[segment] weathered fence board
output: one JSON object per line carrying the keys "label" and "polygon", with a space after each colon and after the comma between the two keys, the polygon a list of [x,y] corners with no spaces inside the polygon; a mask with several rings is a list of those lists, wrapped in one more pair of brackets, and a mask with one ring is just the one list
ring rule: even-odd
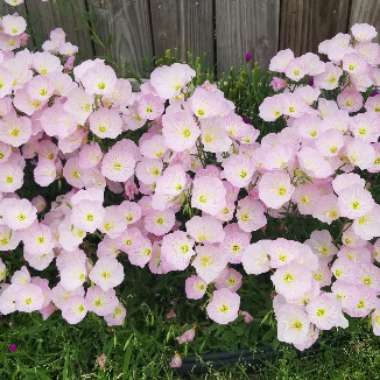
{"label": "weathered fence board", "polygon": [[95,53],[98,55],[106,55],[109,60],[115,63],[118,68],[120,73],[124,75],[128,72],[133,71],[138,73],[142,73],[144,67],[152,60],[153,53],[152,41],[149,14],[149,5],[148,0],[91,0],[88,2],[90,13],[93,20],[93,30],[98,36],[94,39]]}
{"label": "weathered fence board", "polygon": [[195,55],[203,55],[209,66],[216,66],[219,73],[244,63],[245,52],[252,52],[254,60],[265,66],[278,49],[291,48],[298,55],[308,51],[317,51],[319,43],[326,38],[330,38],[339,32],[348,32],[351,25],[357,22],[367,22],[380,29],[380,0],[52,0],[45,2],[38,0],[25,0],[25,4],[15,7],[8,6],[0,0],[0,15],[17,12],[27,18],[31,35],[30,47],[39,47],[54,27],[61,27],[67,32],[68,40],[79,46],[80,50],[79,59],[101,56],[116,67],[121,75],[139,74],[146,75],[152,65],[154,57],[160,56],[168,49],[176,49],[180,59],[184,59],[188,51]]}
{"label": "weathered fence board", "polygon": [[205,55],[205,61],[212,65],[214,61],[214,41],[213,18],[213,0],[150,0],[152,28],[154,47],[154,53],[158,56],[164,53],[167,48],[174,48],[178,49],[179,56],[182,60],[186,57],[186,53],[189,51],[195,55]]}
{"label": "weathered fence board", "polygon": [[[374,25],[380,31],[380,0],[352,0],[350,22],[350,26],[357,22],[365,22]],[[380,35],[377,36],[377,41],[380,41]]]}
{"label": "weathered fence board", "polygon": [[281,49],[290,48],[298,55],[310,51],[317,51],[319,43],[324,40],[332,37],[339,32],[346,32],[349,16],[349,10],[350,0],[286,0],[281,2],[281,20],[280,41],[279,46]]}
{"label": "weathered fence board", "polygon": [[244,61],[244,56],[247,51],[253,52],[254,60],[261,64],[266,65],[277,49],[279,29],[279,18],[280,0],[269,0],[265,1],[257,0],[215,0],[216,22],[217,68],[219,72],[226,71],[232,66],[241,65]]}
{"label": "weathered fence board", "polygon": [[93,56],[93,52],[89,30],[87,23],[87,13],[85,0],[54,0],[47,2],[43,2],[40,0],[26,0],[25,3],[27,10],[27,15],[28,23],[32,31],[32,36],[36,46],[40,46],[42,42],[49,38],[49,33],[53,28],[62,27],[67,34],[67,40],[71,42],[79,47],[79,58],[89,58]]}

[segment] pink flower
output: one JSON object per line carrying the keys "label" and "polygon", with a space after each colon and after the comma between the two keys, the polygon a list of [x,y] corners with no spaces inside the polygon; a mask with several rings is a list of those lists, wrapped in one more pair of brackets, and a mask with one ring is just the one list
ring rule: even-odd
{"label": "pink flower", "polygon": [[277,269],[275,273],[271,277],[272,281],[274,284],[277,293],[281,294],[283,296],[288,300],[293,300],[298,298],[311,289],[312,283],[312,273],[308,268],[298,264],[294,263],[290,263]]}
{"label": "pink flower", "polygon": [[189,112],[185,111],[181,111],[169,114],[165,114],[162,119],[163,128],[162,131],[165,141],[165,142],[168,147],[176,152],[180,152],[185,150],[190,149],[194,146],[196,141],[200,134],[200,131],[193,117]]}
{"label": "pink flower", "polygon": [[271,71],[281,72],[285,72],[285,70],[289,64],[294,58],[294,53],[289,49],[285,49],[287,50],[282,50],[278,52],[277,53],[271,60],[270,62],[269,69]]}
{"label": "pink flower", "polygon": [[139,144],[141,154],[145,157],[155,159],[159,159],[163,158],[167,150],[167,146],[164,138],[161,134],[151,133],[147,133],[140,139]]}
{"label": "pink flower", "polygon": [[311,147],[305,146],[298,152],[297,156],[300,166],[306,173],[315,178],[325,178],[331,176],[334,172],[332,167],[329,161],[317,150]]}
{"label": "pink flower", "polygon": [[170,66],[162,66],[155,69],[151,74],[150,80],[152,86],[159,96],[165,99],[170,99],[180,94],[182,89],[190,82],[195,75],[195,71],[189,66],[185,64],[175,63]]}
{"label": "pink flower", "polygon": [[101,150],[100,146],[96,143],[89,143],[91,144],[86,144],[82,146],[78,156],[78,164],[81,169],[90,169],[96,167],[101,160],[103,156],[102,150]]}
{"label": "pink flower", "polygon": [[235,292],[241,287],[242,283],[242,277],[241,273],[236,270],[232,268],[226,267],[214,282],[217,290],[218,289],[227,288],[232,291]]}
{"label": "pink flower", "polygon": [[31,227],[24,231],[22,235],[24,246],[24,250],[32,254],[38,254],[42,252],[50,252],[53,248],[55,244],[52,233],[50,227],[42,223],[34,223]]}
{"label": "pink flower", "polygon": [[375,28],[373,26],[366,23],[356,23],[351,27],[351,31],[356,41],[362,42],[366,42],[370,41],[376,37],[377,36],[377,32]]}
{"label": "pink flower", "polygon": [[331,259],[337,252],[338,250],[333,243],[332,236],[328,230],[314,230],[311,234],[309,239],[305,241],[305,245],[306,244],[311,247],[314,253],[318,256]]}
{"label": "pink flower", "polygon": [[115,258],[111,257],[103,257],[99,258],[95,265],[89,274],[90,279],[103,290],[106,291],[117,286],[121,283],[124,278],[124,272],[123,267]]}
{"label": "pink flower", "polygon": [[89,118],[90,130],[97,136],[101,138],[110,138],[114,139],[120,135],[122,131],[122,120],[119,115],[117,111],[110,109],[104,108],[100,108],[91,114]]}
{"label": "pink flower", "polygon": [[200,119],[212,118],[219,116],[226,116],[229,112],[233,110],[234,106],[225,99],[222,92],[218,91],[209,91],[199,86],[193,93],[189,100],[189,104],[192,112]]}
{"label": "pink flower", "polygon": [[221,221],[220,221],[213,217],[205,215],[201,217],[199,216],[194,216],[189,220],[185,224],[187,233],[197,242],[203,243],[207,242],[212,244],[215,243],[219,243],[223,241],[225,236]]}
{"label": "pink flower", "polygon": [[182,367],[182,359],[179,353],[176,352],[172,358],[169,364],[170,367],[173,368],[178,368]]}
{"label": "pink flower", "polygon": [[197,208],[211,215],[215,215],[219,212],[225,207],[226,203],[226,191],[221,180],[216,177],[210,176],[202,176],[200,177],[196,177],[193,181],[193,188],[192,192],[191,203],[192,207]]}
{"label": "pink flower", "polygon": [[233,321],[238,317],[238,313],[240,305],[240,299],[239,295],[225,288],[214,291],[213,295],[210,302],[207,306],[207,313],[210,319],[220,324],[227,324]]}
{"label": "pink flower", "polygon": [[225,268],[227,264],[227,258],[217,247],[213,245],[208,244],[203,246],[197,246],[196,249],[197,254],[192,264],[196,271],[199,277],[200,277],[207,283],[214,281],[222,272]]}
{"label": "pink flower", "polygon": [[41,309],[43,305],[44,301],[44,296],[42,291],[40,287],[34,284],[28,283],[29,284],[20,285],[17,290],[16,298],[15,299],[17,311],[25,312],[29,313]]}
{"label": "pink flower", "polygon": [[273,95],[275,96],[265,98],[263,102],[260,104],[259,109],[259,114],[262,119],[269,122],[274,121],[284,114],[285,110],[284,108],[285,104],[284,105],[283,99],[284,99],[282,95]]}
{"label": "pink flower", "polygon": [[66,302],[62,310],[62,316],[68,323],[72,324],[76,324],[83,320],[85,317],[87,313],[87,308],[86,306],[84,297],[80,296],[73,296]]}
{"label": "pink flower", "polygon": [[325,63],[325,71],[318,75],[314,77],[314,85],[322,89],[328,90],[332,90],[337,88],[339,84],[339,80],[343,73],[342,69],[330,62]]}
{"label": "pink flower", "polygon": [[254,319],[250,313],[246,311],[240,310],[239,313],[243,318],[245,324],[249,324],[253,322]]}
{"label": "pink flower", "polygon": [[161,257],[169,266],[173,270],[183,270],[187,268],[190,263],[192,257],[195,253],[193,249],[194,242],[188,238],[185,232],[179,231],[175,231],[175,232],[165,235],[162,240],[161,253]]}
{"label": "pink flower", "polygon": [[193,328],[187,330],[181,335],[177,337],[176,338],[177,342],[180,344],[188,343],[193,341],[195,337],[195,333],[196,333],[194,326]]}
{"label": "pink flower", "polygon": [[50,160],[42,159],[37,162],[38,163],[33,172],[35,182],[42,187],[46,187],[50,185],[50,184],[54,182],[57,176],[56,166],[54,162]]}
{"label": "pink flower", "polygon": [[279,171],[277,172],[268,172],[263,175],[260,180],[258,186],[260,199],[264,202],[266,206],[277,209],[289,201],[295,188],[291,183],[290,179],[288,174],[284,172]]}
{"label": "pink flower", "polygon": [[33,224],[37,217],[37,210],[27,199],[7,198],[0,201],[0,211],[2,215],[3,221],[7,226],[14,230],[20,230],[25,229],[29,227]]}
{"label": "pink flower", "polygon": [[224,128],[220,128],[220,124],[224,121],[216,117],[201,121],[201,141],[203,145],[205,151],[216,153],[220,153],[229,151],[232,142]]}
{"label": "pink flower", "polygon": [[93,232],[102,225],[105,213],[105,210],[100,202],[88,200],[85,200],[77,204],[76,204],[72,211],[71,218],[72,224],[79,228],[91,233]]}
{"label": "pink flower", "polygon": [[94,64],[85,72],[81,78],[81,81],[87,93],[91,95],[95,94],[98,95],[108,95],[112,93],[116,84],[117,80],[116,75],[114,71],[111,67],[99,62]]}
{"label": "pink flower", "polygon": [[338,199],[338,204],[341,215],[349,218],[354,219],[359,218],[370,212],[374,206],[374,201],[369,191],[364,189],[361,186],[355,185],[342,190],[339,194]]}
{"label": "pink flower", "polygon": [[104,318],[108,326],[122,326],[124,323],[127,312],[124,306],[120,303],[113,309],[112,313],[108,314],[109,315],[104,316]]}
{"label": "pink flower", "polygon": [[254,168],[251,161],[248,156],[241,154],[229,156],[223,163],[223,167],[224,169],[223,173],[225,178],[233,185],[240,188],[248,186],[251,181],[254,172]]}
{"label": "pink flower", "polygon": [[72,115],[79,124],[83,125],[91,114],[93,110],[94,101],[94,97],[88,94],[80,88],[73,88],[67,95],[67,99],[63,107],[65,111]]}
{"label": "pink flower", "polygon": [[0,163],[0,191],[5,192],[13,192],[21,188],[23,184],[23,178],[24,174],[23,172],[23,168],[15,162],[10,162],[8,161],[4,163]]}
{"label": "pink flower", "polygon": [[162,160],[145,158],[143,160],[137,163],[135,170],[135,174],[139,181],[147,185],[151,185],[155,183],[157,179],[162,173],[163,168],[163,164]]}
{"label": "pink flower", "polygon": [[158,118],[162,114],[164,110],[164,106],[163,101],[160,97],[152,95],[153,94],[147,94],[138,99],[138,103],[137,110],[141,118],[149,120],[153,120]]}
{"label": "pink flower", "polygon": [[149,232],[154,234],[160,236],[167,234],[173,227],[175,223],[175,212],[170,209],[160,211],[153,211],[146,215],[144,219],[144,223],[145,229]]}
{"label": "pink flower", "polygon": [[100,287],[92,286],[87,291],[85,298],[85,305],[89,312],[91,311],[100,316],[105,316],[111,313],[114,309],[119,303],[117,298],[113,289],[109,289],[108,291],[103,291]]}
{"label": "pink flower", "polygon": [[293,305],[284,303],[286,304],[280,306],[276,313],[277,325],[277,336],[280,341],[297,345],[303,345],[308,339],[311,326],[308,318],[306,313],[303,308],[297,305]]}
{"label": "pink flower", "polygon": [[2,31],[6,34],[10,36],[17,36],[23,33],[26,29],[27,25],[25,19],[21,16],[20,16],[16,13],[12,15],[7,15],[3,16],[1,20],[2,26]]}
{"label": "pink flower", "polygon": [[55,103],[53,106],[46,108],[41,115],[39,120],[43,129],[48,136],[54,136],[59,138],[63,138],[67,137],[75,131],[78,125],[72,115],[66,112],[61,104]]}
{"label": "pink flower", "polygon": [[271,83],[271,85],[274,91],[279,91],[287,87],[287,83],[286,80],[283,79],[278,77],[273,77]]}
{"label": "pink flower", "polygon": [[256,243],[251,244],[247,246],[243,252],[241,261],[244,269],[247,274],[254,274],[256,275],[267,272],[271,269],[269,258],[269,248],[272,243],[268,240],[261,240]]}
{"label": "pink flower", "polygon": [[246,232],[242,231],[237,224],[233,223],[234,224],[229,224],[224,228],[225,234],[225,238],[221,244],[221,248],[227,255],[230,263],[237,264],[241,262],[242,253],[249,244],[250,240],[250,235]]}
{"label": "pink flower", "polygon": [[362,108],[363,104],[363,98],[361,94],[353,87],[347,87],[338,95],[337,100],[337,102],[340,108],[346,110],[351,113],[359,111]]}
{"label": "pink flower", "polygon": [[343,67],[343,69],[351,75],[356,75],[365,73],[368,69],[368,65],[365,59],[362,57],[357,53],[349,53],[344,55],[342,63]]}
{"label": "pink flower", "polygon": [[188,277],[185,282],[185,288],[186,296],[188,299],[192,299],[197,300],[202,298],[206,292],[207,288],[207,283],[200,278],[200,277],[196,275],[191,275],[193,276]]}
{"label": "pink flower", "polygon": [[265,209],[261,202],[253,199],[249,197],[245,197],[238,202],[236,216],[239,226],[243,231],[248,232],[256,231],[263,227],[267,224],[267,219],[264,213]]}
{"label": "pink flower", "polygon": [[101,166],[101,171],[104,176],[109,179],[116,182],[124,182],[133,176],[136,163],[133,153],[125,149],[121,146],[114,145],[104,156]]}

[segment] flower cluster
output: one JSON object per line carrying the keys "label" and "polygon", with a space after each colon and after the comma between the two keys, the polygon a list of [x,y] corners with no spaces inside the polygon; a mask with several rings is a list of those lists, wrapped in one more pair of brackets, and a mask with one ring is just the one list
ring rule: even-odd
{"label": "flower cluster", "polygon": [[[374,180],[380,171],[380,96],[375,90],[380,84],[380,46],[371,40],[377,36],[376,30],[368,24],[356,24],[351,29],[352,35],[341,33],[319,45],[319,52],[327,57],[322,61],[317,54],[308,53],[296,58],[290,49],[279,51],[270,63],[270,70],[278,74],[272,81],[273,89],[279,93],[265,99],[260,108],[260,117],[269,122],[282,118],[287,125],[280,133],[266,136],[257,152],[260,169],[263,173],[258,186],[259,196],[266,206],[276,209],[282,207],[304,216],[311,216],[326,225],[326,229],[316,230],[304,244],[282,239],[254,244],[245,267],[248,273],[258,273],[275,269],[271,277],[277,294],[274,300],[274,309],[278,325],[278,340],[290,343],[302,350],[314,343],[320,331],[338,327],[348,327],[348,322],[342,312],[352,317],[365,317],[371,315],[374,333],[378,335],[380,331],[379,303],[380,285],[379,251],[380,221],[379,217],[380,207],[375,201],[371,191]],[[335,222],[342,223],[341,235],[334,241],[327,228]],[[260,195],[260,184],[264,181],[268,185]]]}
{"label": "flower cluster", "polygon": [[[276,291],[274,309],[278,324],[278,338],[303,350],[313,344],[320,331],[349,325],[343,313],[353,317],[372,316],[375,335],[380,333],[380,308],[377,297],[380,291],[380,270],[374,262],[380,261],[380,234],[379,207],[371,193],[371,177],[380,171],[380,95],[369,96],[369,89],[379,85],[380,47],[371,41],[376,32],[368,25],[356,24],[352,29],[353,36],[339,35],[320,44],[320,51],[328,56],[328,63],[311,53],[295,58],[290,50],[281,51],[271,60],[270,69],[278,73],[271,83],[277,94],[265,99],[260,108],[260,117],[270,123],[282,117],[285,126],[280,132],[265,135],[259,143],[260,132],[236,113],[235,107],[214,84],[207,82],[194,88],[195,71],[189,65],[177,63],[156,68],[135,93],[128,80],[118,78],[113,69],[100,59],[88,60],[73,66],[77,47],[66,41],[64,31],[54,29],[39,53],[22,48],[26,24],[19,15],[3,16],[0,68],[0,247],[5,257],[20,248],[26,265],[11,273],[0,259],[0,310],[2,314],[39,311],[45,319],[58,308],[68,323],[79,323],[89,311],[103,317],[108,325],[122,325],[127,312],[115,289],[124,281],[124,262],[146,269],[157,275],[186,270],[189,274],[184,285],[187,298],[195,300],[206,298],[208,317],[219,324],[231,323],[240,315],[249,323],[253,318],[240,308],[239,289],[244,281],[240,268],[253,275],[269,272]],[[324,228],[313,232],[306,242],[283,239],[257,240],[270,221],[290,215],[310,216],[320,221]],[[22,197],[27,173],[41,189],[56,184],[62,190],[55,200]],[[342,223],[341,236],[333,239],[328,226],[338,222]],[[35,274],[54,267],[59,276],[48,280]]]}

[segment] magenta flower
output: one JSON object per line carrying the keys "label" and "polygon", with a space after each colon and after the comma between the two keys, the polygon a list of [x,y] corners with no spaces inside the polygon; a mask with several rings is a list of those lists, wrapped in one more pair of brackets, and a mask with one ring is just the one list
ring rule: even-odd
{"label": "magenta flower", "polygon": [[253,58],[253,56],[252,52],[248,51],[247,51],[244,56],[246,62],[250,62]]}
{"label": "magenta flower", "polygon": [[17,351],[17,345],[14,343],[12,343],[8,345],[8,350],[13,353]]}

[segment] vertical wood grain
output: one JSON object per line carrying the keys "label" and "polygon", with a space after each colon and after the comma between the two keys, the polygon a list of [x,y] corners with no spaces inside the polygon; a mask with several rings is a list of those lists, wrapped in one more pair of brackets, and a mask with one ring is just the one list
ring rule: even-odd
{"label": "vertical wood grain", "polygon": [[166,49],[177,48],[180,59],[185,59],[188,51],[197,56],[204,56],[205,60],[208,64],[213,64],[214,56],[213,4],[213,0],[150,0],[153,39],[154,43],[154,49],[156,56],[162,55]]}
{"label": "vertical wood grain", "polygon": [[47,2],[43,2],[40,0],[26,0],[25,3],[27,9],[28,21],[32,32],[33,38],[37,47],[41,46],[42,42],[49,38],[49,34],[51,30],[57,27],[63,28],[67,35],[67,41],[71,42],[79,47],[79,53],[78,57],[82,59],[92,57],[93,53],[87,19],[87,12],[85,4],[85,0],[51,0]]}
{"label": "vertical wood grain", "polygon": [[269,60],[275,53],[278,45],[280,0],[215,0],[216,20],[216,35],[218,72],[222,72],[227,70],[232,66],[238,66],[244,63],[244,58],[245,52],[249,51],[253,53],[253,59],[263,66],[267,64]]}
{"label": "vertical wood grain", "polygon": [[152,38],[150,25],[149,6],[148,0],[89,0],[88,5],[93,16],[93,28],[97,36],[94,41],[96,55],[105,55],[109,62],[115,65],[119,74],[124,76],[131,72],[139,74],[143,74],[146,68],[150,66],[152,61],[153,55]]}
{"label": "vertical wood grain", "polygon": [[[380,1],[376,0],[352,0],[350,20],[350,26],[356,23],[364,23],[362,22],[368,23],[374,26],[380,34]],[[377,41],[380,41],[379,34],[377,37]]]}
{"label": "vertical wood grain", "polygon": [[350,0],[283,0],[281,3],[281,14],[280,49],[290,48],[298,55],[302,54],[308,51],[316,52],[320,42],[335,35],[339,32],[346,32],[349,16]]}

